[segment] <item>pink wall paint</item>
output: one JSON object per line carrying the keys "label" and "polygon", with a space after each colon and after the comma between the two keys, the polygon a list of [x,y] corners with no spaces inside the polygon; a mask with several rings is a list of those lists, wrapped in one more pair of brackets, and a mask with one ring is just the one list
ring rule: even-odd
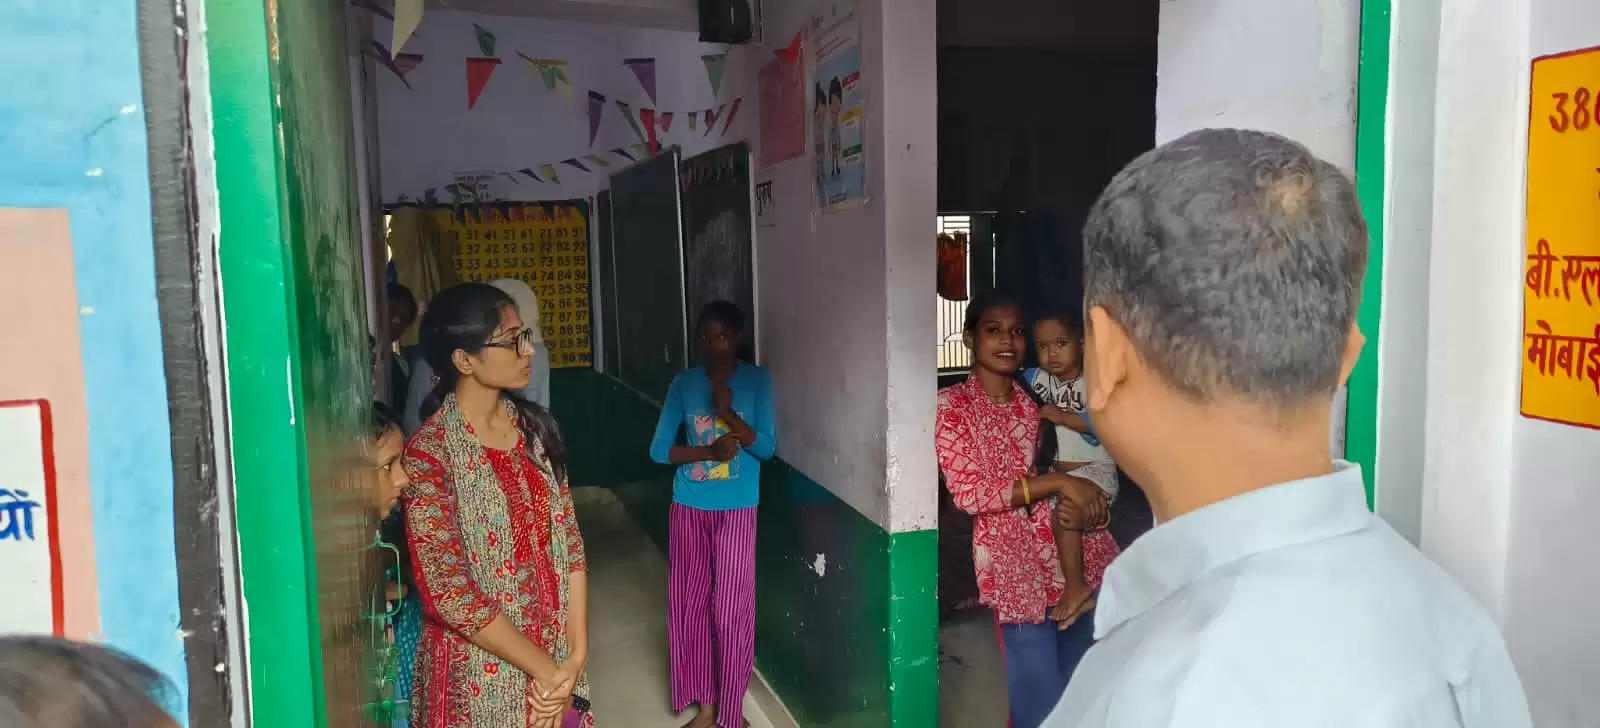
{"label": "pink wall paint", "polygon": [[0,357],[0,400],[45,399],[50,403],[53,431],[63,582],[65,637],[89,639],[100,629],[88,463],[88,421],[80,343],[72,242],[67,210],[0,208],[0,310],[9,314],[0,318],[0,339],[14,355]]}

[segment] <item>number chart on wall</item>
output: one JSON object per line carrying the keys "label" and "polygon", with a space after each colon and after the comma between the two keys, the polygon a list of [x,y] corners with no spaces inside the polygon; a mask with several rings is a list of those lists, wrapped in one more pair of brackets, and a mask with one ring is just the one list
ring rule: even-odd
{"label": "number chart on wall", "polygon": [[1536,58],[1532,71],[1532,114],[1527,155],[1526,240],[1527,267],[1524,273],[1524,337],[1522,353],[1521,412],[1527,417],[1600,429],[1600,95],[1600,48]]}
{"label": "number chart on wall", "polygon": [[550,351],[552,369],[591,366],[591,319],[588,211],[586,202],[580,201],[486,204],[430,210],[438,222],[442,234],[455,252],[456,277],[463,281],[489,281],[499,278],[516,278],[528,283],[539,299],[541,328]]}

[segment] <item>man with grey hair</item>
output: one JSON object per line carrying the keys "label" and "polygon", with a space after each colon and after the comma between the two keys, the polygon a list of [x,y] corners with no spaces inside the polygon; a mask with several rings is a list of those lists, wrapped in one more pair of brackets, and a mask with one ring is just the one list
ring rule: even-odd
{"label": "man with grey hair", "polygon": [[[1084,233],[1087,402],[1097,434],[1116,461],[1147,492],[1157,523],[1107,570],[1095,617],[1096,640],[1049,719],[1046,728],[1271,727],[1517,728],[1532,725],[1522,690],[1497,627],[1455,582],[1367,509],[1360,470],[1328,454],[1330,399],[1348,377],[1364,341],[1355,323],[1369,240],[1352,184],[1340,171],[1287,139],[1262,132],[1205,129],[1144,154],[1117,175],[1092,209]],[[1064,509],[1063,522],[1080,520]]]}

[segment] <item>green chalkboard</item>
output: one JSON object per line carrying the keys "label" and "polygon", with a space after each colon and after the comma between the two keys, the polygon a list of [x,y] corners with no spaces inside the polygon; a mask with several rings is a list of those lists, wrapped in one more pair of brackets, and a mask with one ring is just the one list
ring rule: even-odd
{"label": "green chalkboard", "polygon": [[683,278],[683,252],[678,181],[679,151],[675,147],[611,176],[611,264],[614,286],[612,313],[603,316],[614,323],[617,367],[615,374],[623,383],[656,401],[662,401],[672,378],[688,364]]}

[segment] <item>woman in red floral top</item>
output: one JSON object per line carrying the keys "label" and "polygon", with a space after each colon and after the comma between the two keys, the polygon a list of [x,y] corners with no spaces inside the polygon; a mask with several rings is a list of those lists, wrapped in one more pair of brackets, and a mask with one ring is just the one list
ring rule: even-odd
{"label": "woman in red floral top", "polygon": [[974,516],[973,555],[981,602],[993,609],[999,626],[1006,669],[1012,728],[1037,728],[1055,705],[1077,663],[1093,641],[1093,618],[1088,613],[1067,624],[1049,621],[1049,611],[1062,599],[1064,582],[1052,529],[1059,500],[1062,518],[1084,533],[1085,576],[1095,588],[1117,547],[1103,528],[1108,501],[1093,482],[1058,473],[1037,474],[1034,464],[1040,425],[1039,409],[1016,379],[1027,349],[1021,305],[1008,295],[993,293],[977,296],[967,309],[964,339],[975,361],[969,379],[939,393],[936,426],[936,451],[955,505]]}
{"label": "woman in red floral top", "polygon": [[586,667],[588,653],[586,560],[567,485],[565,447],[548,411],[515,395],[529,380],[534,343],[510,298],[492,286],[470,283],[448,288],[435,298],[421,324],[421,345],[438,382],[422,406],[426,421],[410,440],[403,464],[412,481],[404,496],[414,578],[424,615],[410,706],[410,725],[420,728],[592,728]]}

